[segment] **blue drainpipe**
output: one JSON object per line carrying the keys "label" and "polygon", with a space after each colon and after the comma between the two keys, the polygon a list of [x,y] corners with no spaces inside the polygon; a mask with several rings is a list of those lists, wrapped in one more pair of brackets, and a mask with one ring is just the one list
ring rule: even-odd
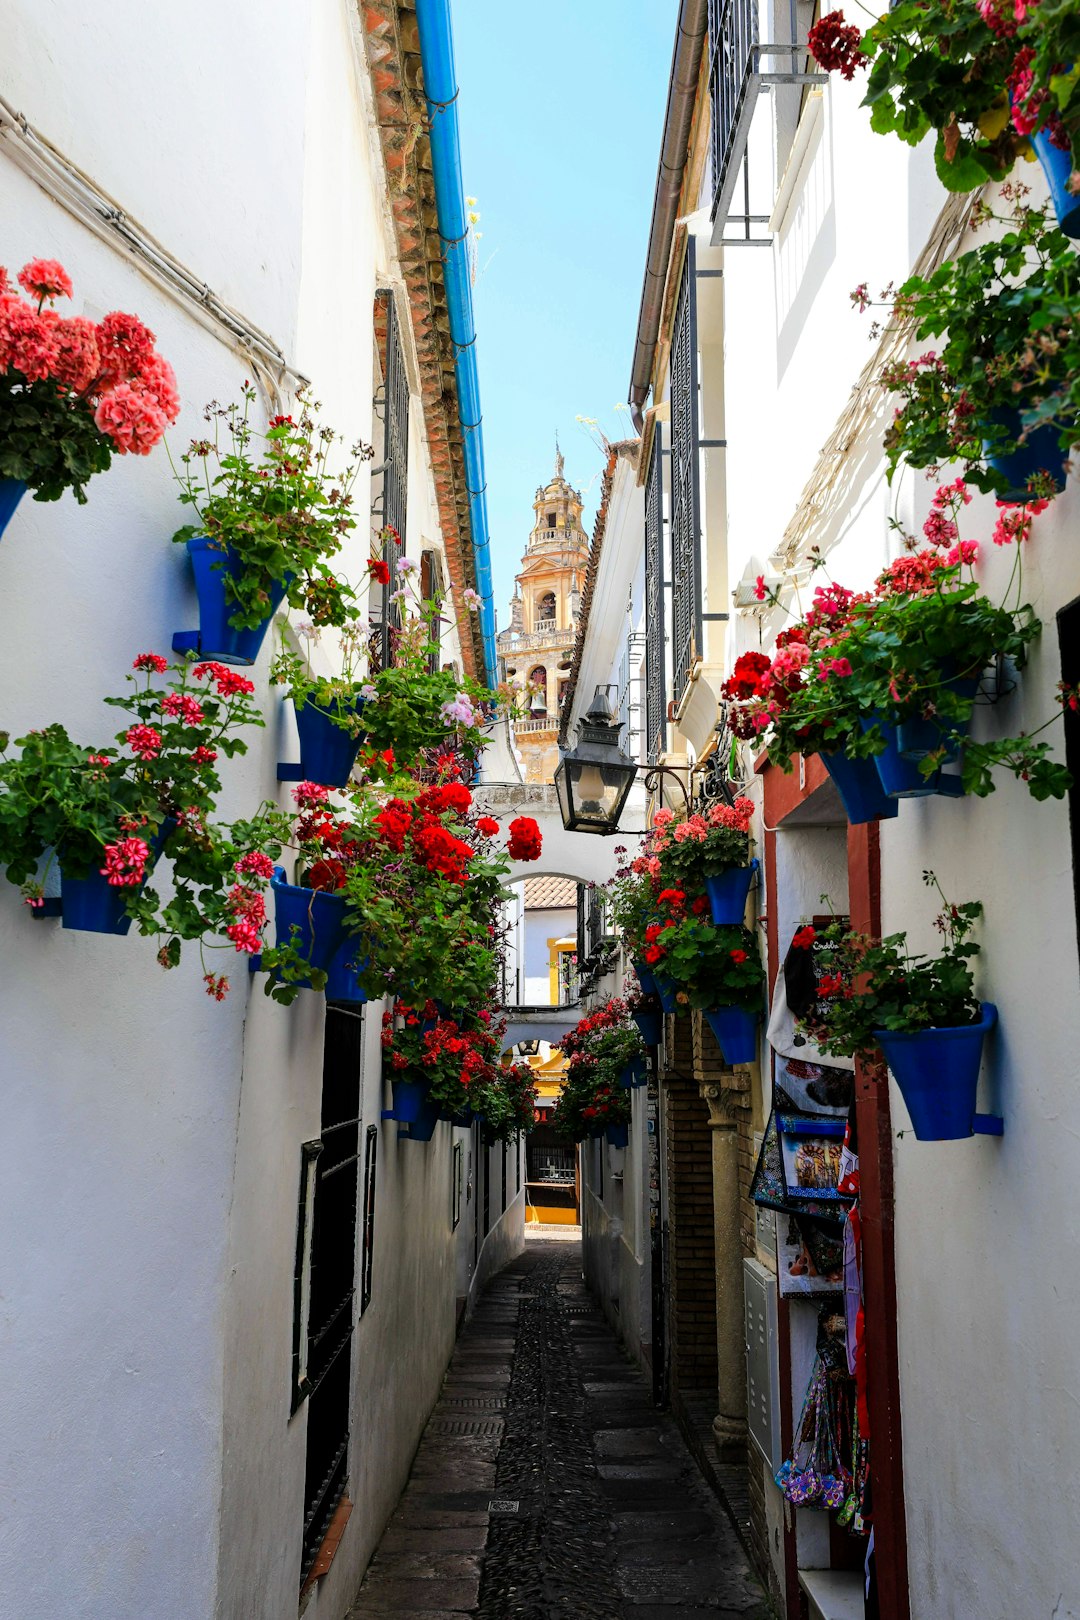
{"label": "blue drainpipe", "polygon": [[480,615],[487,680],[493,687],[497,676],[494,611],[481,412],[476,355],[472,290],[466,240],[467,228],[456,99],[458,92],[454,61],[450,0],[416,0],[419,42],[428,112],[438,225],[443,247],[446,292],[451,338],[455,346],[455,372],[464,440],[464,456],[477,586],[481,601]]}

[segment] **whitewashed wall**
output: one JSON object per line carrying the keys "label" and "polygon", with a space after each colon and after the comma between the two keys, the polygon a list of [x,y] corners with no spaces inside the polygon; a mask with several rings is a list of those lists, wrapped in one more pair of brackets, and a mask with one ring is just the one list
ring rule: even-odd
{"label": "whitewashed wall", "polygon": [[[0,1338],[9,1372],[0,1401],[2,1474],[15,1485],[0,1516],[0,1572],[23,1620],[179,1620],[281,1616],[295,1611],[303,1494],[306,1408],[288,1416],[299,1146],[319,1130],[323,1001],[308,995],[286,1010],[247,988],[246,962],[229,951],[211,963],[232,973],[235,990],[222,1007],[204,996],[197,951],[168,976],[155,965],[153,941],[79,934],[30,918],[15,889],[0,887],[1,1011],[6,1161]],[[373,292],[397,278],[365,71],[355,52],[348,4],[196,5],[174,14],[124,1],[92,20],[74,0],[15,1],[0,69],[0,93],[216,292],[274,337],[347,439],[372,437]],[[110,740],[118,717],[103,705],[142,650],[168,651],[173,631],[197,623],[186,558],[168,539],[184,520],[162,447],[147,459],[121,458],[89,487],[89,505],[22,503],[0,546],[0,590],[8,607],[0,650],[0,725],[14,735],[56,719],[85,742]],[[401,1484],[453,1341],[459,1236],[450,1233],[450,1128],[425,1147],[382,1129],[373,1299],[355,1334],[351,1520],[332,1572],[308,1613],[341,1616]],[[59,257],[76,283],[71,313],[129,309],[148,322],[176,371],[185,412],[169,439],[178,450],[199,430],[204,402],[235,398],[248,368],[225,342],[140,275],[130,258],[95,238],[19,171],[0,142],[0,260],[13,271],[32,256]],[[279,792],[274,768],[290,732],[266,680],[269,648],[253,671],[269,725],[225,771],[224,815],[239,815]],[[413,403],[408,524],[412,549],[440,535],[417,400]],[[362,1123],[378,1122],[383,1102],[374,1011],[367,1033]],[[359,580],[370,536],[362,521],[342,560]],[[41,1556],[42,1527],[54,1521],[60,1491],[65,1529]],[[369,511],[368,473],[355,486],[356,510]]]}
{"label": "whitewashed wall", "polygon": [[[1062,1267],[1080,1231],[1074,1160],[1075,1053],[1080,1036],[1071,854],[1065,806],[1033,803],[1023,786],[1003,777],[990,800],[903,802],[898,819],[881,823],[883,930],[907,929],[916,947],[931,948],[934,899],[919,879],[932,866],[951,899],[985,901],[977,987],[1000,1007],[1001,1027],[991,1043],[980,1107],[1006,1114],[1005,1138],[932,1145],[913,1140],[899,1093],[893,1087],[898,1316],[912,1620],[970,1620],[973,1615],[1080,1613],[1080,1567],[1071,1550],[1074,1506],[1067,1484],[1080,1439],[1077,1400],[1080,1305]],[[873,294],[908,273],[945,198],[933,175],[930,154],[872,134],[859,101],[862,90],[833,77],[810,120],[802,170],[794,177],[772,248],[725,251],[723,325],[729,578],[755,573],[778,545],[821,447],[870,354],[867,317],[854,314],[847,294],[865,280]],[[1080,592],[1076,482],[1035,525],[1024,559],[1025,593],[1047,626],[1018,690],[995,709],[977,711],[975,735],[1014,735],[1049,718],[1059,677],[1053,614]],[[855,588],[867,585],[896,549],[885,522],[893,510],[919,532],[934,485],[911,473],[891,492],[885,483],[879,431],[850,449],[847,495],[823,530],[831,576]],[[828,833],[783,833],[778,841],[780,932],[817,907],[818,873],[843,881]],[[978,497],[964,515],[963,535],[983,541],[981,578],[991,595],[1001,592],[1014,558],[990,545],[994,503]],[[728,657],[758,643],[756,623],[748,616],[736,625]],[[1041,194],[1039,170],[1022,175]],[[1061,745],[1060,724],[1045,734]],[[1049,1488],[1022,1488],[1021,1477]]]}

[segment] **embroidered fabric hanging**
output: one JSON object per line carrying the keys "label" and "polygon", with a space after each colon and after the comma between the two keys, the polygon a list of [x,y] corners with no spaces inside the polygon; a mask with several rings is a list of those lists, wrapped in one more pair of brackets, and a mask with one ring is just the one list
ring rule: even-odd
{"label": "embroidered fabric hanging", "polygon": [[853,1388],[847,1374],[831,1372],[820,1352],[816,1358],[799,1421],[791,1454],[776,1473],[774,1480],[786,1498],[796,1506],[824,1509],[842,1509],[856,1488],[851,1465],[855,1455]]}

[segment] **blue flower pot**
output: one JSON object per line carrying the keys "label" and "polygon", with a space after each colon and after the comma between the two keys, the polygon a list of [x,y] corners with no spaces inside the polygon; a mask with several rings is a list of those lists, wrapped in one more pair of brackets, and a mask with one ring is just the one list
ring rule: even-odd
{"label": "blue flower pot", "polygon": [[[346,902],[343,894],[317,890],[290,884],[286,881],[283,868],[275,867],[271,885],[275,900],[276,944],[280,947],[293,942],[312,969],[327,972],[334,957],[346,939],[345,908]],[[294,927],[300,931],[296,936],[291,933]]]}
{"label": "blue flower pot", "polygon": [[727,1065],[744,1064],[756,1061],[758,1054],[757,1030],[758,1012],[740,1007],[722,1007],[704,1010],[704,1015],[719,1045]]}
{"label": "blue flower pot", "polygon": [[357,1005],[365,1005],[368,999],[360,984],[358,975],[367,968],[369,957],[358,958],[358,942],[353,939],[345,942],[335,954],[327,970],[328,975],[324,993],[327,1001]]}
{"label": "blue flower pot", "polygon": [[646,1060],[642,1057],[633,1059],[625,1067],[620,1077],[620,1083],[624,1089],[635,1089],[645,1085],[647,1081],[647,1069]]}
{"label": "blue flower pot", "polygon": [[634,957],[633,962],[634,969],[640,988],[644,994],[655,994],[657,989],[655,976],[647,966],[642,958]]}
{"label": "blue flower pot", "polygon": [[347,785],[363,738],[363,733],[352,734],[335,721],[333,714],[360,715],[364,706],[364,700],[358,696],[344,705],[336,698],[328,709],[321,708],[310,698],[301,706],[295,708],[300,750],[300,761],[304,779],[327,787],[342,788]]}
{"label": "blue flower pot", "polygon": [[[877,724],[885,741],[884,751],[872,757],[882,788],[891,801],[937,795],[962,796],[963,791],[959,775],[946,776],[940,769],[929,777],[922,776],[915,760],[901,753],[898,740],[898,728],[879,716],[861,721],[864,731]],[[948,757],[955,758],[955,752]]]}
{"label": "blue flower pot", "polygon": [[894,817],[898,814],[898,805],[885,793],[875,762],[871,759],[850,759],[841,751],[821,754],[822,761],[840,796],[849,824],[856,825]]}
{"label": "blue flower pot", "polygon": [[[998,453],[987,443],[983,445],[987,464],[1007,481],[1007,490],[997,498],[1010,501],[1022,501],[1028,498],[1028,482],[1038,473],[1049,473],[1058,492],[1064,487],[1063,464],[1067,456],[1058,443],[1058,428],[1045,425],[1033,429],[1013,453]],[[1023,429],[1021,413],[1008,407],[991,412],[991,420],[1005,428],[1010,439],[1016,439]]]}
{"label": "blue flower pot", "polygon": [[629,1143],[629,1125],[625,1123],[606,1124],[604,1133],[608,1144],[614,1148],[625,1149]]}
{"label": "blue flower pot", "polygon": [[1,537],[27,488],[27,484],[23,481],[9,478],[0,478],[0,535]]}
{"label": "blue flower pot", "polygon": [[276,582],[269,588],[269,603],[265,619],[254,629],[232,627],[229,621],[237,606],[227,595],[226,578],[240,579],[245,569],[233,548],[222,549],[205,536],[194,536],[186,542],[192,563],[199,608],[199,653],[202,658],[243,665],[253,664],[259,653],[272,617],[285,595],[288,582]]}
{"label": "blue flower pot", "polygon": [[[970,716],[965,720],[960,719],[911,717],[896,723],[896,742],[899,753],[904,759],[918,762],[943,747],[945,751],[942,757],[942,763],[954,761],[959,757],[961,745],[951,734],[965,735],[970,725]],[[948,689],[959,696],[973,700],[978,692],[979,680],[974,678],[957,678],[946,683]]]}
{"label": "blue flower pot", "polygon": [[391,1082],[393,1094],[393,1118],[404,1123],[411,1123],[420,1119],[422,1110],[428,1099],[428,1087],[425,1082],[397,1078],[391,1075]]}
{"label": "blue flower pot", "polygon": [[[125,909],[125,901],[131,890],[127,887],[110,885],[98,869],[92,869],[84,879],[64,874],[61,861],[61,908],[62,926],[67,929],[125,936],[130,930],[132,919]],[[146,869],[148,875],[152,871],[166,841],[177,825],[170,817],[162,826],[158,833],[148,840],[150,855]]]}
{"label": "blue flower pot", "polygon": [[660,1002],[663,1013],[672,1015],[678,1011],[677,994],[675,986],[669,981],[658,976],[654,976],[655,990]]}
{"label": "blue flower pot", "polygon": [[873,1033],[897,1082],[909,1114],[916,1138],[925,1141],[957,1140],[972,1135],[976,1111],[976,1100],[984,1037],[997,1021],[997,1009],[993,1003],[982,1003],[982,1018],[977,1024],[901,1033],[878,1029]]}
{"label": "blue flower pot", "polygon": [[747,900],[752,880],[760,864],[755,857],[747,867],[733,868],[705,879],[706,889],[712,913],[713,922],[716,926],[741,925],[744,919]]}
{"label": "blue flower pot", "polygon": [[662,1014],[658,1011],[647,1009],[638,1009],[631,1015],[646,1046],[655,1047],[659,1046],[662,1036]]}
{"label": "blue flower pot", "polygon": [[1071,151],[1063,151],[1053,144],[1045,128],[1030,138],[1047,182],[1060,229],[1071,238],[1080,238],[1080,197],[1069,191],[1068,182],[1074,166]]}
{"label": "blue flower pot", "polygon": [[422,1105],[416,1118],[409,1122],[406,1135],[409,1140],[426,1142],[431,1140],[440,1117],[440,1111],[437,1105],[426,1100]]}

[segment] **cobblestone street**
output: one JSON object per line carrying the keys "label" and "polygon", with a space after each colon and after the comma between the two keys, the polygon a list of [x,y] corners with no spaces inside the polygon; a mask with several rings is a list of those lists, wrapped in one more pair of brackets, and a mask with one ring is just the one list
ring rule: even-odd
{"label": "cobblestone street", "polygon": [[523,1256],[493,1280],[463,1332],[401,1498],[363,1583],[350,1620],[443,1620],[466,1613],[487,1620],[767,1620],[767,1608],[734,1531],[698,1472],[670,1416],[654,1410],[646,1380],[624,1354],[581,1282],[579,1245],[542,1239],[530,1241]]}

